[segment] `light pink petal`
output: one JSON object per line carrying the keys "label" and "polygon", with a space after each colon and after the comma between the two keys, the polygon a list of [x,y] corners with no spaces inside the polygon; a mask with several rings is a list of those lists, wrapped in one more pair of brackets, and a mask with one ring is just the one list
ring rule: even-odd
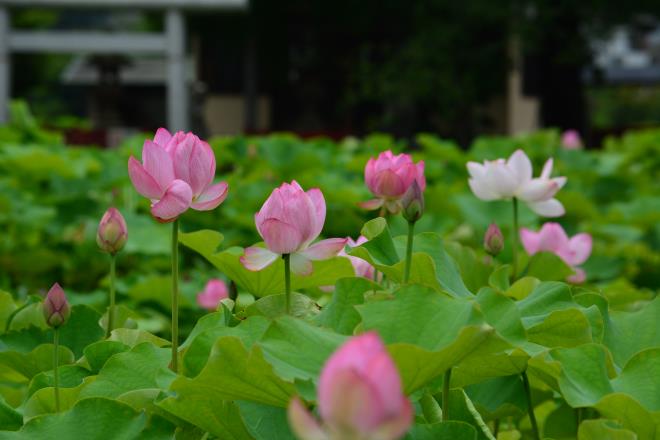
{"label": "light pink petal", "polygon": [[563,205],[555,198],[540,202],[528,202],[528,206],[537,214],[541,216],[548,217],[559,217],[564,215],[565,211]]}
{"label": "light pink petal", "polygon": [[163,191],[153,177],[148,173],[146,171],[137,159],[131,156],[128,163],[128,171],[130,179],[137,192],[143,196],[152,199],[157,199],[161,197],[163,193]]}
{"label": "light pink petal", "polygon": [[269,218],[281,219],[280,220],[284,218],[284,202],[279,188],[275,188],[255,216],[255,221],[257,229],[263,239],[262,223]]}
{"label": "light pink petal", "polygon": [[377,162],[372,158],[368,160],[368,161],[365,167],[364,178],[365,176],[365,182],[368,188],[373,192],[375,187],[374,184],[374,178],[376,174],[375,166]]}
{"label": "light pink petal", "polygon": [[164,128],[160,127],[156,132],[154,137],[153,142],[164,148],[165,148],[172,138],[172,136],[168,130]]}
{"label": "light pink petal", "polygon": [[532,170],[532,165],[530,160],[523,150],[518,149],[511,155],[507,162],[507,166],[513,173],[515,177],[518,184],[522,184],[526,182],[532,178],[533,171]]}
{"label": "light pink petal", "polygon": [[247,269],[251,271],[259,271],[272,264],[280,255],[273,252],[267,249],[259,247],[249,247],[244,250],[244,254],[240,258],[241,264]]}
{"label": "light pink petal", "polygon": [[579,265],[585,262],[589,257],[591,253],[592,249],[592,238],[590,234],[585,233],[577,234],[570,239],[568,247],[570,251],[571,255],[570,259],[569,264],[574,265]]}
{"label": "light pink petal", "polygon": [[298,397],[294,397],[289,404],[287,413],[290,426],[297,437],[303,440],[330,440],[329,436],[324,431],[316,420],[304,406]]}
{"label": "light pink petal", "polygon": [[311,261],[305,256],[299,253],[293,253],[290,257],[291,270],[294,274],[302,276],[310,276],[313,272],[313,266]]}
{"label": "light pink petal", "polygon": [[271,218],[264,221],[261,226],[262,235],[268,249],[278,254],[290,254],[298,250],[303,243],[303,238],[301,232],[294,226],[277,219]]}
{"label": "light pink petal", "polygon": [[228,194],[228,184],[225,182],[221,182],[207,188],[191,205],[192,208],[199,211],[205,211],[214,209],[222,203],[226,198]]}
{"label": "light pink petal", "polygon": [[207,283],[203,291],[197,295],[197,302],[201,307],[211,311],[216,310],[221,300],[228,298],[228,290],[226,285],[221,279],[210,279]]}
{"label": "light pink petal", "polygon": [[507,198],[513,196],[519,184],[516,175],[508,167],[501,163],[492,163],[486,167],[486,175],[484,182],[493,193],[497,194],[501,197]]}
{"label": "light pink petal", "polygon": [[196,136],[192,133],[180,134],[178,131],[170,143],[171,153],[176,178],[186,181],[190,184],[191,180],[191,161],[195,144],[198,140]]}
{"label": "light pink petal", "polygon": [[549,179],[557,185],[557,190],[561,189],[566,183],[567,182],[567,178],[563,176],[562,176],[551,179]]}
{"label": "light pink petal", "polygon": [[294,180],[291,184],[283,184],[280,188],[280,194],[283,204],[283,215],[279,219],[284,222],[294,226],[298,230],[301,235],[303,242],[308,244],[315,238],[314,233],[317,228],[316,219],[316,209],[311,199]]}
{"label": "light pink petal", "polygon": [[540,178],[543,179],[549,179],[552,172],[553,166],[553,158],[549,158],[545,163],[542,170]]}
{"label": "light pink petal", "polygon": [[315,238],[320,234],[323,228],[326,216],[326,204],[322,192],[318,188],[313,188],[306,193],[312,202],[314,208],[315,216],[314,227],[311,235]]}
{"label": "light pink petal", "polygon": [[153,216],[160,220],[167,221],[174,220],[189,208],[192,200],[192,191],[187,183],[181,180],[174,180],[166,190],[162,198],[151,207],[151,212]]}
{"label": "light pink petal", "polygon": [[485,180],[478,180],[475,178],[468,180],[468,183],[474,195],[478,198],[485,201],[490,201],[500,199],[499,195],[494,192],[492,188],[491,188],[486,184]]}
{"label": "light pink petal", "polygon": [[371,382],[383,404],[385,412],[391,414],[395,414],[402,410],[400,406],[401,402],[400,398],[403,394],[401,381],[399,373],[394,362],[387,351],[383,351],[371,359],[367,368],[369,373],[365,378]]}
{"label": "light pink petal", "polygon": [[475,179],[482,179],[485,177],[486,171],[484,165],[476,162],[471,161],[467,163],[467,169],[470,176],[471,177]]}
{"label": "light pink petal", "polygon": [[426,187],[425,168],[425,164],[423,160],[417,163],[416,168],[417,174],[416,178],[417,182],[420,187],[421,190],[424,191]]}
{"label": "light pink petal", "polygon": [[585,282],[586,280],[586,273],[583,269],[575,267],[573,267],[573,269],[575,273],[567,278],[567,282],[568,281],[574,284],[581,284]]}
{"label": "light pink petal", "polygon": [[559,188],[557,183],[551,180],[533,179],[528,181],[519,188],[516,195],[522,200],[530,202],[537,202],[546,200],[553,197]]}
{"label": "light pink petal", "polygon": [[539,247],[540,243],[540,234],[532,231],[526,228],[522,228],[520,231],[520,238],[524,248],[529,255],[532,255],[540,251]]}
{"label": "light pink petal", "polygon": [[143,167],[147,173],[151,175],[161,188],[167,188],[175,178],[174,174],[174,170],[171,157],[164,148],[149,140],[146,140],[143,147],[142,156]]}
{"label": "light pink petal", "polygon": [[364,202],[360,202],[359,205],[362,208],[368,210],[373,210],[378,209],[383,206],[384,200],[385,199],[377,198],[376,199],[372,199]]}
{"label": "light pink petal", "polygon": [[564,230],[560,224],[553,222],[547,222],[542,227],[539,233],[540,238],[539,243],[539,251],[550,251],[559,254],[568,248],[569,240]]}
{"label": "light pink petal", "polygon": [[190,184],[194,195],[198,196],[211,184],[215,176],[216,162],[214,152],[208,144],[195,137],[195,141],[189,163],[190,175]]}
{"label": "light pink petal", "polygon": [[414,419],[414,409],[411,403],[406,396],[400,396],[400,408],[402,409],[386,422],[381,424],[375,433],[373,438],[382,439],[399,439],[406,433],[412,424]]}
{"label": "light pink petal", "polygon": [[407,189],[404,180],[392,170],[387,169],[377,173],[374,179],[374,194],[378,196],[395,197],[401,196],[405,191]]}
{"label": "light pink petal", "polygon": [[348,240],[344,238],[333,238],[329,239],[323,240],[312,245],[299,253],[311,260],[323,260],[331,258],[337,255],[341,250],[343,250]]}

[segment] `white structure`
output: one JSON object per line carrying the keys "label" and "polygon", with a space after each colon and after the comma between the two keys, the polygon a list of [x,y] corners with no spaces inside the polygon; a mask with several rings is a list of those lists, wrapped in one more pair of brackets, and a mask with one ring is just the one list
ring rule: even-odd
{"label": "white structure", "polygon": [[[46,52],[96,54],[165,54],[167,58],[167,124],[170,130],[181,130],[189,128],[188,113],[188,94],[185,75],[185,45],[186,27],[183,12],[187,10],[207,10],[216,11],[243,10],[247,8],[248,0],[29,0],[0,0],[0,123],[7,121],[8,103],[11,95],[10,88],[10,53],[15,52],[42,53]],[[165,14],[165,33],[53,31],[19,31],[10,29],[10,8],[26,6],[56,8],[130,9],[139,10],[143,9],[162,10]]]}

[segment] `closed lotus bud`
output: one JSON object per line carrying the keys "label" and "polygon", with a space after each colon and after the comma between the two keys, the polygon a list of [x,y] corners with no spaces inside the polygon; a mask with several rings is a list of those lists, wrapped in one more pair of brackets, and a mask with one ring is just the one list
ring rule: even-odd
{"label": "closed lotus bud", "polygon": [[419,220],[423,214],[425,205],[423,192],[417,181],[413,181],[401,200],[402,212],[403,217],[409,222],[413,223]]}
{"label": "closed lotus bud", "polygon": [[197,302],[201,307],[210,311],[214,311],[218,308],[220,301],[229,297],[229,291],[224,281],[217,279],[210,279],[207,283],[203,291],[197,295]]}
{"label": "closed lotus bud", "polygon": [[484,238],[484,247],[486,251],[491,255],[495,256],[499,254],[502,250],[504,245],[504,241],[502,233],[500,229],[495,222],[489,225]]}
{"label": "closed lotus bud", "polygon": [[63,289],[61,287],[58,283],[55,283],[49,291],[43,303],[43,311],[46,322],[50,327],[56,328],[66,323],[70,315],[70,307]]}
{"label": "closed lotus bud", "polygon": [[127,227],[125,220],[119,211],[115,208],[111,206],[105,213],[100,221],[97,233],[97,244],[102,250],[111,254],[115,254],[123,248],[128,238]]}

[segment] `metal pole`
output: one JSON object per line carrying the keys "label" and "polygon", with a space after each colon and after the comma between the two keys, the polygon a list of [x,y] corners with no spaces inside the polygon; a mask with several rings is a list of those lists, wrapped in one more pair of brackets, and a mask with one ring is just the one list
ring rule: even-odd
{"label": "metal pole", "polygon": [[180,9],[168,9],[166,15],[166,36],[168,43],[167,76],[167,123],[170,131],[177,130],[186,130],[189,128],[188,119],[188,90],[186,82],[185,67],[185,19]]}
{"label": "metal pole", "polygon": [[10,95],[10,56],[8,44],[9,40],[10,26],[9,13],[7,9],[8,8],[0,7],[0,124],[8,122],[8,110]]}

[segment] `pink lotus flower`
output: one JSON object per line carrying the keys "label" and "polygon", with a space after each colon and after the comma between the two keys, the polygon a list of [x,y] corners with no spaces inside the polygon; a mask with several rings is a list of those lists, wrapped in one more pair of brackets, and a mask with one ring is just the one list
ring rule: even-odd
{"label": "pink lotus flower", "polygon": [[526,251],[529,255],[544,251],[551,252],[557,255],[567,264],[572,267],[575,273],[568,278],[568,281],[575,283],[581,283],[585,281],[586,277],[585,271],[577,267],[588,259],[591,253],[592,247],[592,237],[586,233],[579,233],[569,239],[564,230],[558,223],[548,222],[543,225],[539,232],[535,232],[525,228],[520,229],[520,237],[523,245]]}
{"label": "pink lotus flower", "polygon": [[563,148],[568,150],[579,149],[583,148],[583,144],[581,138],[579,134],[576,130],[566,130],[563,134],[561,140],[561,144]]}
{"label": "pink lotus flower", "polygon": [[128,238],[127,227],[125,220],[121,213],[115,208],[111,206],[104,214],[99,224],[97,232],[97,244],[102,250],[111,254],[115,254],[123,248]]}
{"label": "pink lotus flower", "polygon": [[58,283],[55,283],[48,292],[43,304],[43,313],[47,324],[51,327],[57,328],[66,323],[70,315],[70,307],[64,291]]}
{"label": "pink lotus flower", "polygon": [[221,279],[210,279],[207,283],[203,291],[197,295],[197,302],[201,307],[210,311],[214,311],[218,308],[220,301],[229,297],[227,286]]}
{"label": "pink lotus flower", "polygon": [[[355,271],[356,276],[365,278],[369,279],[373,279],[374,275],[374,270],[373,266],[366,261],[360,258],[353,256],[347,254],[343,248],[338,255],[342,256],[346,256],[350,260],[353,267]],[[354,241],[351,237],[347,237],[347,243],[348,247],[352,249],[365,243],[368,241],[366,237],[360,235],[357,240]]]}
{"label": "pink lotus flower", "polygon": [[305,192],[295,180],[290,184],[284,183],[273,191],[260,210],[255,216],[255,221],[258,232],[264,240],[267,249],[259,247],[248,247],[239,261],[249,270],[259,271],[273,263],[281,255],[290,254],[291,270],[295,273],[301,275],[309,275],[313,272],[312,260],[324,260],[335,256],[345,247],[346,239],[335,238],[323,240],[310,246],[313,240],[318,237],[324,225],[326,210],[324,198],[320,190],[315,188]]}
{"label": "pink lotus flower", "polygon": [[400,200],[415,180],[423,192],[426,186],[423,161],[414,164],[410,155],[402,153],[396,156],[389,150],[380,154],[377,159],[370,158],[365,168],[365,183],[376,198],[360,204],[365,208],[370,210],[377,209],[383,206],[394,215],[401,210]]}
{"label": "pink lotus flower", "polygon": [[379,336],[374,331],[351,338],[332,355],[325,364],[321,373],[318,391],[318,408],[322,421],[322,425],[308,412],[299,398],[295,397],[290,403],[288,411],[289,420],[295,434],[302,440],[343,439],[378,440],[393,440],[401,438],[411,425],[414,416],[412,405],[403,392],[400,377],[395,365]]}
{"label": "pink lotus flower", "polygon": [[500,159],[493,161],[486,161],[482,164],[474,162],[467,162],[467,168],[470,175],[469,186],[476,197],[486,201],[508,199],[515,197],[520,200],[525,201],[531,209],[539,215],[546,217],[557,217],[563,215],[565,211],[563,205],[553,197],[566,182],[566,177],[549,178],[553,167],[553,159],[548,159],[545,164],[540,177],[532,178],[532,163],[522,150],[516,150],[507,161]]}
{"label": "pink lotus flower", "polygon": [[138,192],[152,201],[151,212],[154,217],[163,223],[173,221],[189,208],[201,211],[212,210],[223,202],[227,195],[228,185],[224,182],[213,184],[216,166],[214,153],[208,144],[192,133],[177,132],[173,137],[165,128],[159,128],[153,141],[145,140],[142,153],[142,163],[131,156],[128,165],[130,179]]}

